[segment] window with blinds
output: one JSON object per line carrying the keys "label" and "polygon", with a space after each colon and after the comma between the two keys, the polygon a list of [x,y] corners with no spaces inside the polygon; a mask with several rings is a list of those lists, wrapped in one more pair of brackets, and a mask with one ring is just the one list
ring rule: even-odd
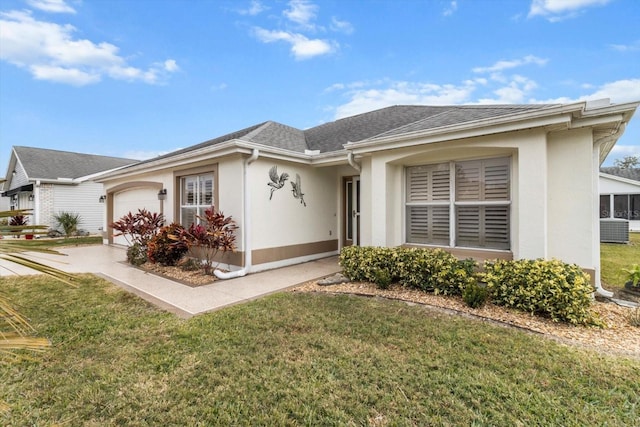
{"label": "window with blinds", "polygon": [[198,216],[203,216],[205,209],[210,209],[213,204],[214,196],[214,187],[213,189],[214,178],[214,174],[204,174],[200,175],[193,175],[180,178],[181,186],[181,194],[180,205],[181,223],[184,227],[188,227],[193,223],[199,223]]}
{"label": "window with blinds", "polygon": [[414,243],[448,245],[450,232],[450,169],[448,164],[421,166],[407,168],[407,204],[406,209],[407,241]]}
{"label": "window with blinds", "polygon": [[498,158],[411,167],[406,168],[407,189],[406,206],[406,239],[408,243],[429,244],[506,250],[510,249],[510,158]]}

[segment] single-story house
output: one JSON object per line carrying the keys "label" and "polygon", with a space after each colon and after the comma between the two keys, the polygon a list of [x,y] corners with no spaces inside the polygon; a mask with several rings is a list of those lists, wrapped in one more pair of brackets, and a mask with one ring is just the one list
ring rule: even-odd
{"label": "single-story house", "polygon": [[80,214],[79,228],[93,234],[101,234],[104,230],[104,196],[103,184],[93,181],[94,177],[100,173],[136,163],[136,160],[21,146],[13,146],[8,166],[2,199],[7,200],[9,209],[33,209],[28,223],[58,228],[54,216],[63,211]]}
{"label": "single-story house", "polygon": [[[607,100],[556,105],[504,105],[394,106],[342,119],[304,130],[268,121],[205,142],[108,173],[97,179],[106,186],[106,225],[139,207],[163,213],[168,220],[188,225],[211,204],[235,219],[238,225],[238,250],[226,260],[231,270],[239,270],[240,274],[301,262],[337,253],[345,245],[441,247],[460,257],[516,259],[556,258],[582,266],[599,286],[599,168],[640,103],[612,104]],[[109,231],[105,236],[106,243],[123,243]]]}
{"label": "single-story house", "polygon": [[619,219],[628,220],[629,231],[640,232],[640,168],[628,168],[606,167],[600,169],[600,219]]}

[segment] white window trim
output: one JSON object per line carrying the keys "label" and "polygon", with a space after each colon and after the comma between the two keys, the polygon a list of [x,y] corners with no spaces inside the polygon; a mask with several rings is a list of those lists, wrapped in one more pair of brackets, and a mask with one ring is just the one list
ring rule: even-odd
{"label": "white window trim", "polygon": [[[513,167],[513,157],[509,155],[507,156],[485,157],[469,159],[452,160],[448,162],[449,167],[450,179],[449,201],[413,202],[407,202],[407,195],[408,191],[407,182],[407,169],[411,167],[426,166],[444,164],[447,162],[442,162],[412,165],[408,165],[404,167],[403,176],[402,198],[403,204],[403,212],[402,216],[403,220],[402,232],[404,244],[430,248],[440,248],[476,250],[480,251],[502,253],[511,253],[513,245],[513,223],[510,218],[509,225],[509,249],[501,249],[456,245],[456,208],[460,206],[507,206],[511,207],[513,203],[513,187],[514,183],[513,176],[514,172]],[[455,201],[456,167],[456,162],[497,159],[502,158],[509,159],[509,200],[501,201]],[[412,206],[450,206],[449,219],[449,245],[445,246],[436,244],[407,242],[407,208]]]}

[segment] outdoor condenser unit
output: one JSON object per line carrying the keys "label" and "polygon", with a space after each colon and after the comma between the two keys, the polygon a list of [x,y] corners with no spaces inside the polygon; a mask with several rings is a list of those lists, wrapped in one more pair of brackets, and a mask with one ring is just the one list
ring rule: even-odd
{"label": "outdoor condenser unit", "polygon": [[600,242],[617,243],[629,243],[629,221],[624,219],[600,219]]}

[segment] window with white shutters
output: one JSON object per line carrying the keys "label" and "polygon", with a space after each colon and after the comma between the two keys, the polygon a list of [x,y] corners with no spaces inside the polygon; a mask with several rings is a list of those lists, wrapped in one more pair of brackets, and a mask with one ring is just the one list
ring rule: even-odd
{"label": "window with white shutters", "polygon": [[408,243],[426,244],[506,250],[510,249],[510,158],[498,158],[411,167],[406,168],[407,183],[406,212],[406,239]]}
{"label": "window with white shutters", "polygon": [[406,208],[407,222],[407,241],[415,243],[449,245],[450,213],[450,169],[448,164],[437,165],[421,166],[407,168],[407,203]]}
{"label": "window with white shutters", "polygon": [[198,216],[203,216],[205,209],[210,209],[214,202],[214,174],[202,174],[196,175],[185,176],[180,179],[181,186],[180,209],[181,218],[180,222],[184,227],[188,227],[193,223],[199,223]]}

